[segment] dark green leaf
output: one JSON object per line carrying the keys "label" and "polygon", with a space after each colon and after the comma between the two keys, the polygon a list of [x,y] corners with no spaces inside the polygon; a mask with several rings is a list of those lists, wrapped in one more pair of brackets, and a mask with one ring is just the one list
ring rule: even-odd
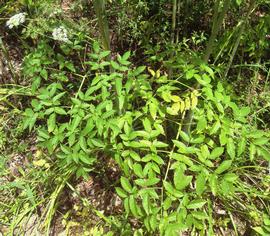
{"label": "dark green leaf", "polygon": [[129,206],[132,214],[136,217],[140,216],[138,215],[137,204],[135,199],[133,195],[132,194],[129,198]]}
{"label": "dark green leaf", "polygon": [[218,187],[218,179],[217,175],[213,174],[212,174],[209,179],[209,184],[212,192],[215,197],[217,195]]}
{"label": "dark green leaf", "polygon": [[192,201],[187,205],[187,209],[195,209],[202,208],[206,203],[206,201],[205,200],[197,199]]}
{"label": "dark green leaf", "polygon": [[223,154],[224,150],[224,147],[216,147],[216,148],[212,150],[210,157],[210,159],[215,159],[219,157]]}
{"label": "dark green leaf", "polygon": [[158,178],[151,178],[147,179],[139,179],[135,180],[135,183],[140,186],[144,187],[148,187],[156,184],[161,180]]}
{"label": "dark green leaf", "polygon": [[222,162],[215,171],[216,174],[220,174],[224,172],[230,168],[232,164],[232,160],[226,160]]}
{"label": "dark green leaf", "polygon": [[65,110],[63,108],[59,107],[55,107],[54,109],[55,113],[62,115],[66,115],[67,114]]}
{"label": "dark green leaf", "polygon": [[132,187],[128,179],[127,178],[122,176],[120,179],[121,184],[123,188],[126,192],[131,193],[132,191]]}
{"label": "dark green leaf", "polygon": [[199,196],[202,195],[202,194],[204,191],[206,187],[206,176],[202,173],[198,175],[196,179],[196,192]]}
{"label": "dark green leaf", "polygon": [[48,132],[50,133],[55,129],[56,125],[56,117],[55,113],[54,113],[50,115],[48,121],[47,120]]}
{"label": "dark green leaf", "polygon": [[232,159],[236,158],[235,157],[235,153],[236,149],[235,151],[235,146],[234,142],[232,138],[229,138],[227,144],[227,152]]}
{"label": "dark green leaf", "polygon": [[127,193],[121,188],[117,187],[115,188],[117,193],[120,197],[125,198],[128,196]]}
{"label": "dark green leaf", "polygon": [[120,96],[122,92],[122,79],[123,78],[119,77],[115,79],[116,92],[118,96]]}
{"label": "dark green leaf", "polygon": [[176,189],[181,191],[182,190],[186,188],[191,182],[193,177],[192,176],[188,176],[184,175],[182,171],[178,169],[179,170],[175,170],[174,177],[174,182]]}

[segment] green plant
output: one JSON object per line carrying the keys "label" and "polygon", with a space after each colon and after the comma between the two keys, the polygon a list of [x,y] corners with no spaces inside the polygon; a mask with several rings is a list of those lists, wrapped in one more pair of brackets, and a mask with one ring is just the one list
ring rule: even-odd
{"label": "green plant", "polygon": [[[236,184],[242,184],[233,167],[245,154],[246,146],[250,141],[249,154],[252,162],[256,153],[263,156],[268,162],[270,153],[262,145],[267,144],[268,140],[262,132],[254,131],[254,135],[244,123],[249,110],[248,108],[238,108],[225,93],[223,86],[219,83],[214,91],[209,80],[215,74],[207,67],[202,68],[208,72],[202,74],[203,80],[199,74],[187,72],[190,78],[196,78],[204,87],[201,94],[206,100],[204,107],[196,106],[198,93],[192,94],[183,101],[177,96],[171,95],[169,91],[163,91],[163,99],[167,102],[173,102],[172,108],[166,108],[169,115],[177,116],[180,110],[184,111],[193,108],[196,115],[197,124],[190,136],[181,131],[181,123],[174,128],[178,132],[168,136],[173,138],[171,146],[169,137],[165,143],[156,139],[162,132],[151,127],[157,123],[163,124],[154,114],[153,109],[149,111],[154,120],[152,125],[149,118],[142,119],[144,129],[139,131],[125,131],[127,135],[136,137],[137,132],[141,137],[139,141],[130,141],[129,147],[134,149],[122,152],[122,166],[126,162],[126,177],[121,179],[122,188],[118,189],[118,194],[124,198],[125,211],[142,220],[148,231],[155,231],[159,229],[161,234],[173,235],[180,231],[191,229],[204,230],[208,229],[208,234],[213,234],[214,230],[211,213],[213,206],[207,201],[209,193],[221,198],[226,202],[236,194]],[[238,147],[235,143],[237,133],[243,137]],[[232,115],[225,115],[226,109],[232,111]],[[130,179],[130,171],[134,171],[134,177]],[[142,151],[136,152],[136,148]],[[195,188],[195,192],[189,191]],[[171,125],[166,123],[167,128]]]}
{"label": "green plant", "polygon": [[[214,197],[220,200],[226,206],[238,193],[247,189],[237,170],[245,167],[244,157],[249,156],[251,164],[260,156],[269,162],[268,139],[267,134],[250,127],[246,119],[250,109],[246,107],[239,108],[227,93],[221,82],[216,82],[217,73],[205,64],[197,65],[183,64],[185,82],[177,80],[169,80],[166,75],[161,75],[160,71],[149,70],[150,76],[144,73],[145,67],[132,68],[128,60],[130,53],[126,53],[122,56],[118,55],[116,61],[106,61],[109,51],[102,51],[97,43],[94,43],[92,52],[85,62],[89,69],[80,77],[81,81],[76,92],[67,84],[70,82],[59,80],[37,89],[37,99],[31,101],[32,107],[25,110],[25,127],[33,128],[38,120],[40,125],[36,127],[40,145],[59,159],[59,165],[75,172],[77,177],[87,177],[87,172],[94,171],[101,157],[115,159],[123,173],[116,191],[123,200],[126,217],[135,217],[147,232],[158,232],[162,235],[173,235],[188,230],[202,230],[213,235],[215,231],[213,220],[213,203],[207,200]],[[194,114],[194,123],[190,124],[192,132],[188,134],[182,131],[185,114],[191,110]],[[190,90],[180,93],[191,80],[202,85],[202,90]],[[52,53],[55,63],[61,65],[61,55]],[[107,75],[107,69],[110,65],[115,71]],[[32,57],[27,57],[26,65],[31,62]],[[72,66],[72,73],[77,74],[76,68]],[[37,72],[44,70],[45,62]],[[46,83],[47,76],[40,76]],[[237,210],[232,205],[230,211]],[[251,207],[254,211],[258,211],[256,207]]]}
{"label": "green plant", "polygon": [[263,226],[261,227],[254,227],[254,230],[260,235],[266,235],[270,233],[270,223],[269,219],[270,220],[268,215],[264,215],[263,218]]}
{"label": "green plant", "polygon": [[[0,214],[1,223],[7,224],[8,234],[21,234],[24,230],[23,225],[33,217],[37,218],[36,231],[50,235],[54,219],[62,219],[66,234],[72,232],[71,227],[80,224],[84,234],[149,235],[219,235],[220,229],[239,235],[269,234],[269,164],[270,160],[269,131],[260,129],[266,120],[259,122],[260,114],[268,111],[268,64],[261,58],[267,45],[267,40],[261,40],[259,53],[255,49],[251,38],[256,37],[255,33],[244,32],[243,25],[255,24],[252,20],[241,18],[240,26],[230,31],[230,25],[234,25],[241,9],[248,17],[254,10],[256,5],[239,1],[216,1],[213,9],[209,10],[210,15],[204,14],[211,1],[151,1],[131,0],[112,2],[98,1],[94,1],[93,8],[85,2],[73,3],[87,7],[81,15],[86,15],[91,19],[84,19],[78,23],[72,16],[66,17],[61,11],[54,12],[54,5],[49,1],[41,1],[37,5],[32,1],[24,1],[22,5],[29,12],[25,25],[9,33],[15,35],[21,31],[24,53],[22,76],[17,83],[24,81],[30,86],[4,85],[0,92],[5,114],[0,127],[0,149],[8,145],[1,156],[0,174],[1,208],[5,214]],[[102,212],[92,206],[86,197],[72,185],[88,180],[90,176],[105,179],[101,191],[117,193],[121,200],[120,214],[113,212]],[[235,93],[231,82],[224,75],[252,78],[251,86],[254,90],[264,88],[262,98],[253,96],[254,101],[247,106]],[[58,208],[63,198],[63,193],[69,193],[82,203],[82,213],[76,204],[74,209]],[[14,175],[7,160],[19,154],[28,162],[24,164],[19,164]],[[100,221],[88,225],[76,218],[75,214],[85,218],[89,214],[95,215]],[[92,39],[89,25],[93,25],[93,33],[98,27],[101,37],[101,44]],[[231,65],[240,60],[259,61],[256,65]],[[262,18],[257,25],[256,32],[263,28],[267,33],[267,24]],[[198,28],[191,27],[194,18],[201,22],[203,17],[206,23]],[[137,50],[127,51],[124,42],[136,45]],[[13,120],[16,128],[7,123],[11,114],[17,114]],[[221,45],[217,38],[222,30],[226,34]],[[213,20],[212,31],[208,24],[211,13]],[[113,50],[120,48],[128,52],[119,54]],[[116,28],[111,22],[116,22],[122,27]],[[259,76],[265,76],[266,82],[259,80]],[[237,68],[245,66],[249,69],[243,71]],[[206,42],[206,37],[211,30],[210,38]],[[109,38],[109,23],[112,34]],[[242,95],[244,90],[239,89],[238,93]],[[201,52],[206,43],[205,53]],[[240,28],[238,37],[235,31]],[[237,38],[235,44],[230,40]],[[208,64],[213,58],[214,64]],[[93,9],[97,14],[90,14]],[[28,142],[21,142],[25,137]],[[248,44],[253,45],[250,50]]]}

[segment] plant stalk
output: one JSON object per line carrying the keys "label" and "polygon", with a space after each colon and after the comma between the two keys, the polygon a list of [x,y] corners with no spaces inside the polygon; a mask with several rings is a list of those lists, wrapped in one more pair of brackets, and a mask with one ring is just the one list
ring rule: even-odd
{"label": "plant stalk", "polygon": [[106,13],[106,0],[95,0],[93,1],[94,7],[94,9],[98,19],[98,23],[101,36],[102,40],[102,43],[105,50],[110,50],[110,40],[109,27],[107,18]]}
{"label": "plant stalk", "polygon": [[[203,57],[203,62],[207,64],[212,53],[215,45],[215,41],[220,30],[222,26],[223,21],[228,10],[230,5],[230,0],[225,0],[223,7],[220,13],[219,12],[219,7],[221,3],[221,0],[217,0],[215,4],[214,9],[213,23],[211,35],[207,44],[207,45],[204,56]],[[188,134],[190,133],[191,126],[193,118],[194,115],[192,110],[189,110],[186,115],[183,127],[183,131]],[[194,86],[196,90],[200,89],[200,84],[198,83]]]}
{"label": "plant stalk", "polygon": [[172,15],[172,29],[171,38],[171,42],[174,43],[175,41],[175,34],[176,24],[176,20],[177,4],[177,0],[172,0],[173,4]]}
{"label": "plant stalk", "polygon": [[219,0],[215,3],[214,10],[213,23],[211,35],[209,40],[207,46],[203,59],[204,62],[207,63],[213,51],[216,38],[217,38],[218,33],[220,30],[224,19],[227,12],[229,8],[230,2],[230,0],[225,0],[224,5],[222,9],[221,13],[219,13],[219,8],[221,1]]}
{"label": "plant stalk", "polygon": [[180,20],[181,4],[181,0],[178,0],[177,5],[177,14],[176,12],[177,16],[177,22],[176,37],[176,44],[180,43],[179,42],[180,32],[179,22],[180,24]]}
{"label": "plant stalk", "polygon": [[[172,10],[172,20],[171,37],[171,44],[173,45],[175,42],[175,36],[176,24],[177,18],[176,20],[177,6],[177,0],[172,0],[173,7]],[[173,71],[173,70],[171,67],[168,72],[169,79],[170,78],[171,78]],[[174,52],[171,52],[170,54],[170,58],[172,58],[174,54]]]}
{"label": "plant stalk", "polygon": [[229,63],[227,68],[224,74],[224,77],[227,77],[228,73],[230,69],[236,53],[239,46],[242,35],[243,34],[248,20],[251,14],[253,13],[257,6],[256,7],[256,2],[257,1],[253,0],[250,5],[248,10],[247,15],[243,16],[242,20],[239,23],[238,28],[239,26],[239,31],[237,39],[234,45],[232,53],[231,52]]}

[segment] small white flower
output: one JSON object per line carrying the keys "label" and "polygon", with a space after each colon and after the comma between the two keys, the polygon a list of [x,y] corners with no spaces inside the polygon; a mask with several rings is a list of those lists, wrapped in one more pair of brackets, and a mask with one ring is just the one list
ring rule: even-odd
{"label": "small white flower", "polygon": [[25,22],[26,16],[25,18],[26,14],[27,13],[19,13],[15,15],[10,18],[6,23],[7,27],[11,29],[14,27],[16,27]]}
{"label": "small white flower", "polygon": [[55,28],[52,33],[53,39],[57,41],[68,42],[69,40],[67,36],[67,30],[62,26]]}

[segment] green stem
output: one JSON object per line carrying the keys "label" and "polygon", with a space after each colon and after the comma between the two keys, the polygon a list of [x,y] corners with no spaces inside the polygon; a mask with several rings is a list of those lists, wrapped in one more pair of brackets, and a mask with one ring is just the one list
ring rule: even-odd
{"label": "green stem", "polygon": [[180,18],[181,6],[181,0],[178,0],[177,5],[177,14],[176,12],[177,16],[177,25],[176,29],[177,27],[176,32],[176,44],[180,43],[179,42],[180,32],[180,24],[179,26],[180,22]]}
{"label": "green stem", "polygon": [[220,50],[215,57],[215,58],[213,62],[214,66],[216,64],[218,60],[221,56],[225,49],[228,49],[230,43],[233,36],[238,29],[238,27],[236,27],[230,34],[227,38],[223,45],[222,45]]}
{"label": "green stem", "polygon": [[174,43],[175,41],[175,36],[176,22],[176,18],[177,4],[177,0],[172,0],[173,4],[172,15],[172,27],[171,38],[171,42]]}
{"label": "green stem", "polygon": [[[166,170],[165,175],[163,181],[164,182],[165,182],[168,176],[169,171],[171,166],[171,163],[172,155],[175,149],[176,145],[174,144],[170,152],[169,153],[169,159]],[[162,206],[163,208],[164,196],[164,185],[162,185],[161,194],[161,211],[163,216],[163,210]],[[176,139],[177,141],[180,135],[180,133],[182,129],[182,123],[180,123],[178,129],[176,136],[175,140]],[[183,117],[185,116],[184,112],[181,120],[183,121]]]}
{"label": "green stem", "polygon": [[183,36],[186,37],[187,35],[187,23],[188,25],[187,17],[189,14],[189,4],[188,0],[184,0],[183,7],[184,5],[183,13],[185,17],[184,16],[183,25]]}
{"label": "green stem", "polygon": [[[177,4],[177,0],[172,0],[173,7],[172,10],[172,20],[171,37],[171,44],[173,45],[175,42],[175,36],[176,22],[176,18]],[[173,70],[171,67],[168,72],[168,77],[171,78],[172,76]],[[170,54],[170,58],[172,58],[174,54],[173,50]]]}
{"label": "green stem", "polygon": [[77,98],[81,90],[83,85],[84,85],[85,80],[87,76],[87,74],[83,76],[82,81],[78,90],[75,96],[75,98]]}
{"label": "green stem", "polygon": [[213,51],[215,42],[216,39],[219,31],[220,31],[225,15],[227,12],[229,8],[230,2],[230,0],[225,0],[224,5],[222,9],[221,13],[218,13],[219,7],[221,0],[217,1],[214,7],[214,8],[213,25],[211,35],[209,40],[207,46],[203,59],[204,62],[207,63]]}
{"label": "green stem", "polygon": [[240,30],[239,31],[237,39],[234,45],[232,53],[231,52],[229,63],[227,68],[224,74],[225,79],[226,78],[228,73],[230,69],[235,56],[235,55],[240,43],[241,37],[243,33],[247,22],[249,18],[252,13],[256,8],[256,2],[257,1],[253,0],[250,5],[248,10],[247,15],[243,16],[242,20],[239,23],[237,28],[239,27]]}
{"label": "green stem", "polygon": [[106,10],[105,6],[106,4],[106,0],[93,0],[95,12],[96,13],[98,20],[99,28],[102,40],[102,43],[105,50],[110,50],[110,44],[109,27],[108,22],[106,14]]}
{"label": "green stem", "polygon": [[[103,48],[108,51],[110,51],[110,43],[109,26],[106,14],[106,10],[105,6],[106,4],[106,0],[94,0],[93,3],[94,3],[94,7],[98,20],[99,28],[102,40]],[[114,105],[117,110],[119,115],[121,114],[121,112],[119,108],[119,101],[117,98],[116,101]],[[110,67],[110,73],[112,73],[114,71],[112,67]],[[111,59],[109,55],[107,59],[108,60],[110,60]],[[116,93],[116,89],[114,86],[114,90]]]}

